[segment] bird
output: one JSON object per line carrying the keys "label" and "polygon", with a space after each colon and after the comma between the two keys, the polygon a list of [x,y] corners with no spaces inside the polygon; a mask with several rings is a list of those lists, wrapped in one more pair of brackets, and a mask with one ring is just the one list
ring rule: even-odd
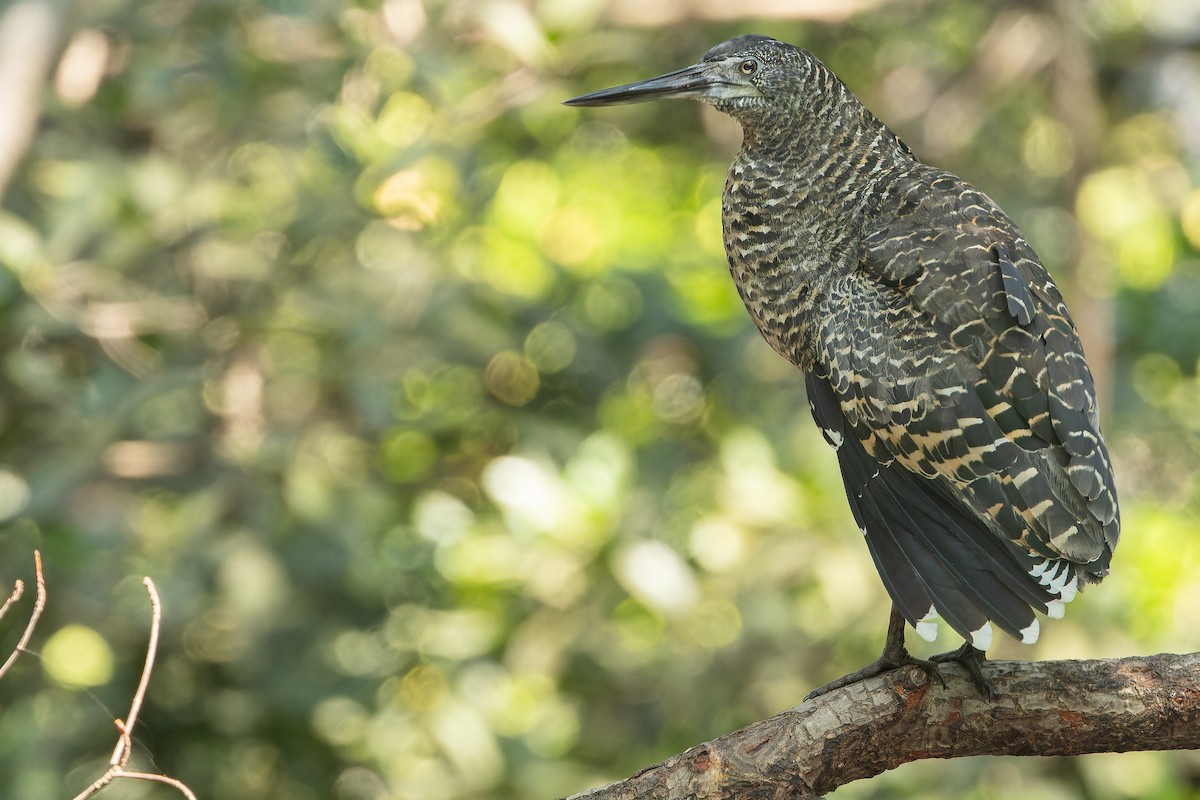
{"label": "bird", "polygon": [[[741,35],[711,48],[697,63],[668,74],[567,99],[568,107],[606,106],[670,98],[698,99],[739,122],[744,139],[727,175],[722,201],[722,233],[731,276],[753,322],[772,348],[803,372],[811,414],[838,461],[848,503],[892,604],[884,650],[878,660],[811,693],[809,698],[909,663],[944,682],[939,664],[960,661],[984,697],[992,695],[981,668],[996,628],[1027,645],[1039,640],[1039,615],[1058,619],[1079,590],[1106,577],[1121,528],[1111,457],[1101,431],[1095,383],[1062,295],[1028,240],[991,198],[954,174],[924,162],[821,61],[805,49],[762,35]],[[940,618],[964,640],[959,649],[923,660],[910,655],[905,644],[906,624],[927,642],[936,638]]]}

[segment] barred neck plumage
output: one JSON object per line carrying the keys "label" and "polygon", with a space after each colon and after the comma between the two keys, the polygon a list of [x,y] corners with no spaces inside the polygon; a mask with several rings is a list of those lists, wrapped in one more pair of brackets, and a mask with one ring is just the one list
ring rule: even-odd
{"label": "barred neck plumage", "polygon": [[855,268],[864,220],[884,201],[898,181],[915,164],[910,150],[851,93],[849,89],[815,58],[800,50],[806,61],[805,91],[794,93],[786,104],[750,105],[721,108],[741,122],[745,140],[729,172],[723,199],[723,223],[729,265],[747,307],[769,344],[801,368],[810,369],[815,352],[816,312],[830,283]]}

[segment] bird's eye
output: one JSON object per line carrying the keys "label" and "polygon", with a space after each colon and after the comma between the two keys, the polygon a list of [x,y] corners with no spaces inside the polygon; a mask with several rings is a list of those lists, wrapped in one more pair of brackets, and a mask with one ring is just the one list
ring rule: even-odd
{"label": "bird's eye", "polygon": [[758,63],[753,59],[748,59],[739,64],[740,72],[746,75],[752,75],[758,70]]}

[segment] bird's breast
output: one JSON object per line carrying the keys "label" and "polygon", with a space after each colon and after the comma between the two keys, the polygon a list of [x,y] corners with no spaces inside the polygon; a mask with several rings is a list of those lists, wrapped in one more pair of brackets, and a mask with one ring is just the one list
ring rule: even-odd
{"label": "bird's breast", "polygon": [[815,312],[830,280],[852,268],[851,245],[845,234],[848,227],[830,216],[828,207],[822,207],[811,186],[776,170],[755,167],[752,171],[736,161],[726,184],[723,200],[723,234],[731,275],[749,313],[767,342],[784,357],[803,369],[811,369],[817,350],[818,321]]}

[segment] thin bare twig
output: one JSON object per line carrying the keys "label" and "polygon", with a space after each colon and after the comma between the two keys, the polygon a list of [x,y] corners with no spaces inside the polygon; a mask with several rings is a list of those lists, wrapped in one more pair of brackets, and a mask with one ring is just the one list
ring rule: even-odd
{"label": "thin bare twig", "polygon": [[[35,549],[34,556],[37,594],[32,613],[25,629],[15,648],[0,668],[0,678],[2,678],[16,661],[21,653],[26,652],[26,648],[45,606],[46,598],[46,591],[40,552]],[[23,581],[17,580],[13,592],[0,610],[0,618],[4,615],[12,604],[22,596],[24,589]]]}
{"label": "thin bare twig", "polygon": [[24,591],[24,583],[19,579],[15,581],[13,592],[0,608],[0,620],[4,617],[12,604],[19,600]]}
{"label": "thin bare twig", "polygon": [[115,724],[120,734],[117,744],[110,759],[108,770],[86,789],[76,796],[73,800],[86,800],[118,778],[123,778],[156,782],[174,787],[189,800],[197,800],[195,794],[181,781],[164,775],[129,771],[125,770],[132,753],[132,733],[143,703],[153,669],[157,649],[161,617],[161,602],[156,588],[151,578],[146,577],[142,580],[151,601],[152,620],[146,658],[141,677],[126,720],[116,719]]}
{"label": "thin bare twig", "polygon": [[110,765],[123,767],[127,764],[131,754],[131,748],[129,744],[148,686],[152,672],[157,648],[161,617],[161,602],[155,586],[151,578],[145,577],[143,581],[149,595],[152,609],[152,621],[146,659],[141,677],[131,705],[127,720],[122,726],[122,736],[114,750]]}
{"label": "thin bare twig", "polygon": [[195,794],[180,780],[160,774],[139,772],[132,772],[121,770],[114,776],[128,779],[162,783],[174,787],[186,797],[190,800],[197,800]]}

